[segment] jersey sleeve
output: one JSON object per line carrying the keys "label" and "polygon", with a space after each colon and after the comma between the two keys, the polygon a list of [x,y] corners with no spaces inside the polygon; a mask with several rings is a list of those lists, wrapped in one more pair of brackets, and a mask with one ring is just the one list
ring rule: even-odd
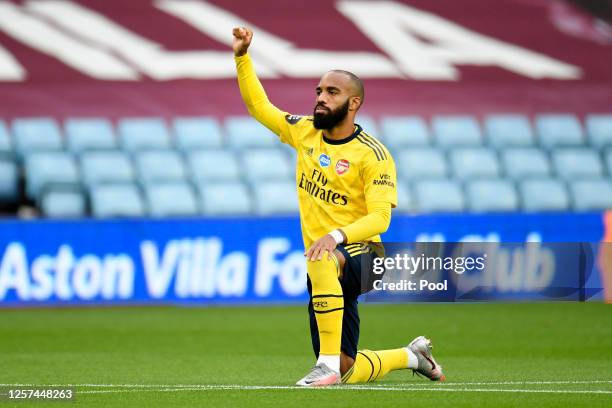
{"label": "jersey sleeve", "polygon": [[252,62],[248,53],[235,58],[238,82],[242,98],[250,114],[257,120],[273,132],[278,135],[281,141],[294,147],[295,148],[298,144],[297,140],[298,136],[297,128],[305,120],[300,116],[292,115],[279,109],[269,101],[264,89],[256,74]]}
{"label": "jersey sleeve", "polygon": [[375,156],[371,154],[366,160],[363,172],[365,195],[366,204],[378,202],[385,202],[390,203],[392,207],[397,207],[397,181],[395,164],[392,157],[386,149],[381,149],[381,153]]}

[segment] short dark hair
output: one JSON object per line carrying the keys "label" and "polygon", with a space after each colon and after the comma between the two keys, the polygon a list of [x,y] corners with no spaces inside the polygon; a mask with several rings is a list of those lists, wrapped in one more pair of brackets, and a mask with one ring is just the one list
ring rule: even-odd
{"label": "short dark hair", "polygon": [[358,76],[351,72],[344,70],[331,70],[331,72],[342,74],[348,76],[356,91],[357,96],[359,96],[361,100],[360,106],[363,104],[365,95],[364,86],[362,80]]}

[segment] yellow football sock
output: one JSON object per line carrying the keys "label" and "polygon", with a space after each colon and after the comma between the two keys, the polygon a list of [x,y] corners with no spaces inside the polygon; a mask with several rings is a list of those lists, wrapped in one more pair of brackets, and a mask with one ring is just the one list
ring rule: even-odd
{"label": "yellow football sock", "polygon": [[382,378],[391,371],[408,368],[408,354],[403,347],[398,349],[376,351],[366,350],[358,351],[354,364],[345,374],[342,378],[342,382],[348,384],[363,383],[372,381]]}
{"label": "yellow football sock", "polygon": [[307,262],[307,269],[312,287],[312,301],[318,328],[320,343],[320,348],[319,353],[325,355],[340,355],[342,326],[344,303],[342,288],[338,279],[339,271],[338,262],[334,255],[331,260],[325,254],[321,260]]}

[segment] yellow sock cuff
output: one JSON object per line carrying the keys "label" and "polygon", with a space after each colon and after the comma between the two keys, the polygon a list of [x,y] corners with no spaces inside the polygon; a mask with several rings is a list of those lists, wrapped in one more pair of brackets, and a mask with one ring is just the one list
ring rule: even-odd
{"label": "yellow sock cuff", "polygon": [[365,350],[358,351],[354,365],[345,374],[342,378],[342,382],[350,384],[370,382],[382,378],[391,371],[407,368],[408,361],[407,352],[402,348],[397,349],[377,351]]}

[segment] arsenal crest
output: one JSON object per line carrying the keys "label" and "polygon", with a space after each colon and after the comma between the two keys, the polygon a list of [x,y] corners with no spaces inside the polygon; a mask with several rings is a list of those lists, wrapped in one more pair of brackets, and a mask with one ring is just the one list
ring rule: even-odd
{"label": "arsenal crest", "polygon": [[345,173],[349,170],[349,163],[348,161],[344,159],[340,159],[336,164],[335,170],[338,175],[341,175]]}

